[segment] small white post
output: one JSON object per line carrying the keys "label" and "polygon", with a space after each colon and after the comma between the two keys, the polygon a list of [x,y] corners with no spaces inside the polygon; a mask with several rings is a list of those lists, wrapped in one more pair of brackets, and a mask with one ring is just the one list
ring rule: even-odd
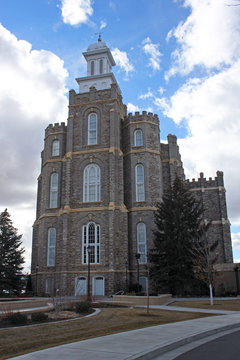
{"label": "small white post", "polygon": [[210,282],[209,286],[210,296],[210,305],[213,305],[213,296],[212,285]]}

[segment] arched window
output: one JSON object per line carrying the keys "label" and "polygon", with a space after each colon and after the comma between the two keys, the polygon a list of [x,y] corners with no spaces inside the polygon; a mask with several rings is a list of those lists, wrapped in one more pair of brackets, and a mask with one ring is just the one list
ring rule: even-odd
{"label": "arched window", "polygon": [[91,61],[91,75],[94,75],[94,61]]}
{"label": "arched window", "polygon": [[48,231],[48,244],[47,261],[47,266],[55,266],[55,262],[56,244],[56,229],[54,228],[49,228]]}
{"label": "arched window", "polygon": [[60,141],[58,140],[54,140],[52,143],[52,156],[59,156],[60,150]]}
{"label": "arched window", "polygon": [[100,186],[101,182],[100,175],[100,169],[98,165],[94,164],[89,164],[84,170],[84,176],[83,197],[83,201],[86,202],[91,202],[100,201]]}
{"label": "arched window", "polygon": [[99,64],[99,74],[102,74],[103,72],[103,59],[100,59]]}
{"label": "arched window", "polygon": [[138,164],[135,169],[136,187],[136,200],[137,202],[144,201],[145,199],[144,181],[144,169],[143,165],[139,164]]}
{"label": "arched window", "polygon": [[83,253],[82,260],[83,264],[88,264],[88,258],[91,264],[99,264],[100,262],[100,225],[95,224],[94,222],[87,223],[89,224],[83,226],[83,232],[82,236],[83,240]]}
{"label": "arched window", "polygon": [[88,118],[88,145],[98,144],[97,143],[97,115],[95,113],[91,113]]}
{"label": "arched window", "polygon": [[137,251],[140,255],[139,263],[141,264],[145,264],[147,261],[147,255],[146,236],[146,226],[143,222],[137,224]]}
{"label": "arched window", "polygon": [[143,139],[142,130],[139,129],[135,131],[134,134],[134,145],[137,146],[142,146],[143,144]]}
{"label": "arched window", "polygon": [[58,202],[58,175],[57,173],[53,173],[51,174],[50,183],[50,208],[57,208]]}

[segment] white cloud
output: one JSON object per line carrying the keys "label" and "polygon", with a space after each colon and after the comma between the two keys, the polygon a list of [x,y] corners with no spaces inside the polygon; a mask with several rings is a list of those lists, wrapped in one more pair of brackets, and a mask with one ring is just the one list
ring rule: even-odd
{"label": "white cloud", "polygon": [[158,91],[160,95],[164,95],[162,94],[166,91],[165,90],[163,87],[159,87]]}
{"label": "white cloud", "polygon": [[0,141],[1,145],[0,150],[1,165],[0,178],[0,211],[8,209],[14,221],[14,226],[19,228],[19,232],[23,234],[24,243],[27,247],[27,252],[29,256],[31,244],[31,226],[34,221],[37,177],[40,172],[40,152],[43,146],[44,129],[49,123],[65,121],[67,114],[67,103],[65,83],[68,74],[61,59],[49,51],[41,50],[32,50],[30,43],[18,39],[0,24],[0,57],[1,61],[0,72]]}
{"label": "white cloud", "polygon": [[101,21],[100,26],[100,30],[101,30],[107,26],[107,23],[105,21]]}
{"label": "white cloud", "polygon": [[170,99],[162,98],[156,99],[155,103],[163,110],[164,114],[173,119],[178,124],[185,124],[188,128],[189,134],[187,138],[179,140],[180,148],[185,169],[188,177],[194,177],[202,171],[208,176],[214,176],[217,170],[223,170],[225,174],[225,184],[227,191],[227,197],[229,205],[229,213],[232,223],[240,222],[240,211],[239,207],[240,199],[239,187],[240,179],[239,165],[240,161],[239,143],[240,133],[240,108],[239,104],[240,82],[239,74],[240,72],[240,60],[231,67],[203,79],[189,79]]}
{"label": "white cloud", "polygon": [[139,95],[139,97],[138,98],[142,100],[146,100],[147,99],[155,97],[154,96],[150,88],[148,88],[148,92],[144,94]]}
{"label": "white cloud", "polygon": [[149,56],[149,61],[148,66],[152,67],[153,70],[160,70],[160,58],[162,55],[159,50],[159,44],[153,44],[150,38],[148,36],[146,39],[142,41],[144,53]]}
{"label": "white cloud", "polygon": [[93,15],[92,1],[90,0],[61,0],[62,4],[61,8],[63,21],[64,23],[72,25],[77,25],[84,24],[89,22],[89,17]]}
{"label": "white cloud", "polygon": [[140,112],[140,108],[138,106],[131,103],[128,103],[127,105],[127,109],[129,113]]}
{"label": "white cloud", "polygon": [[240,250],[240,232],[236,233],[232,233],[232,245],[234,250]]}
{"label": "white cloud", "polygon": [[240,33],[240,10],[233,7],[228,7],[225,0],[203,0],[199,1],[193,0],[184,0],[184,6],[190,8],[191,13],[185,22],[180,22],[178,26],[169,32],[167,39],[174,37],[178,46],[172,55],[173,59],[173,65],[166,75],[167,79],[178,72],[183,74],[187,74],[193,70],[196,65],[204,66],[209,69],[214,68],[220,68],[224,65],[230,66],[240,55],[239,39]]}
{"label": "white cloud", "polygon": [[134,67],[133,66],[128,58],[127,53],[123,51],[121,51],[117,48],[116,48],[111,51],[113,56],[116,63],[121,69],[125,71],[125,72],[128,77],[128,73],[134,71]]}

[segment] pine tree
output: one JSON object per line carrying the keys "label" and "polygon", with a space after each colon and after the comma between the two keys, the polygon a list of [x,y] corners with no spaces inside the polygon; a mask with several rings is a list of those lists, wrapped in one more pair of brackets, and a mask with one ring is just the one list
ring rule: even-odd
{"label": "pine tree", "polygon": [[17,229],[14,228],[11,221],[10,216],[6,208],[0,215],[0,295],[9,294],[18,294],[22,289],[23,284],[22,279],[22,272],[24,260],[23,255],[24,249],[19,247],[22,245],[21,239],[23,235],[17,235]]}
{"label": "pine tree", "polygon": [[155,214],[155,219],[156,229],[154,232],[154,246],[150,253],[150,276],[152,281],[152,285],[155,291],[160,293],[169,292],[173,294],[184,295],[189,292],[194,282],[194,255],[193,250],[204,230],[201,219],[203,210],[201,205],[188,190],[183,182],[177,176],[172,186],[163,196],[162,202],[158,204]]}

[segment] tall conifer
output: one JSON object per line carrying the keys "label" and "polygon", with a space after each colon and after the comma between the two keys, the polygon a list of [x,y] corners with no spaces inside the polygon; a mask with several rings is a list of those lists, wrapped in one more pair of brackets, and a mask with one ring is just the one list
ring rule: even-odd
{"label": "tall conifer", "polygon": [[6,208],[0,215],[0,295],[9,294],[16,294],[20,293],[23,285],[22,278],[22,271],[23,267],[24,259],[22,255],[25,249],[21,248],[22,242],[21,240],[22,236],[17,234],[17,229],[14,228],[9,214]]}
{"label": "tall conifer", "polygon": [[155,219],[156,229],[154,232],[154,246],[150,253],[150,274],[154,290],[160,293],[169,292],[173,294],[184,295],[190,291],[191,286],[194,281],[194,250],[197,242],[203,232],[202,219],[203,210],[201,205],[188,190],[180,179],[177,176],[172,186],[163,196],[162,202],[158,204],[155,214]]}

